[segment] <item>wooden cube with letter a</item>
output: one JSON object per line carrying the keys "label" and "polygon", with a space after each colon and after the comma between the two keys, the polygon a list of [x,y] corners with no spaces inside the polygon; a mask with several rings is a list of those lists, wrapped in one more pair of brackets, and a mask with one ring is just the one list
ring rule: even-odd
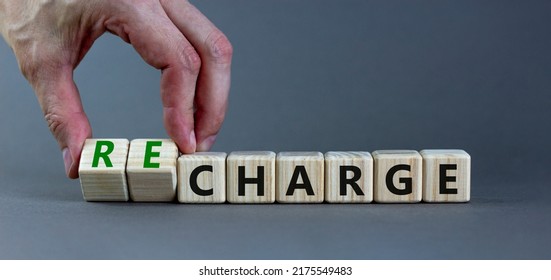
{"label": "wooden cube with letter a", "polygon": [[423,158],[423,200],[426,202],[466,202],[470,200],[470,179],[471,159],[469,154],[462,150],[423,150],[419,152]]}
{"label": "wooden cube with letter a", "polygon": [[373,160],[370,152],[327,152],[325,155],[325,201],[332,203],[370,203],[373,199]]}
{"label": "wooden cube with letter a", "polygon": [[177,146],[171,139],[136,139],[131,141],[126,170],[127,174],[130,196],[133,201],[140,202],[165,202],[174,200],[176,194],[177,180],[176,162],[179,154]]}
{"label": "wooden cube with letter a", "polygon": [[127,161],[129,141],[126,139],[87,139],[84,144],[79,165],[79,175],[83,196],[86,201],[128,201],[128,190],[125,170]]}
{"label": "wooden cube with letter a", "polygon": [[417,151],[411,150],[380,150],[372,153],[374,161],[374,201],[382,203],[411,203],[420,202],[422,197],[422,157]]}
{"label": "wooden cube with letter a", "polygon": [[228,155],[227,160],[227,200],[231,203],[273,203],[275,200],[275,163],[276,153],[268,151],[254,151],[252,152],[233,152]]}
{"label": "wooden cube with letter a", "polygon": [[226,200],[226,153],[216,152],[197,152],[199,153],[181,155],[178,160],[178,201],[182,203],[224,203]]}
{"label": "wooden cube with letter a", "polygon": [[276,182],[277,187],[276,194],[276,200],[281,203],[321,203],[324,199],[324,156],[319,152],[281,152],[277,155],[276,164],[277,177]]}

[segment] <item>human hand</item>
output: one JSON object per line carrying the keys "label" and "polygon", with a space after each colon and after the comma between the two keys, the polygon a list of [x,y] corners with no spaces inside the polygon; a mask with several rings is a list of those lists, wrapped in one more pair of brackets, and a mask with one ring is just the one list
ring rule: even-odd
{"label": "human hand", "polygon": [[73,72],[97,38],[107,31],[117,35],[132,45],[146,62],[161,71],[161,95],[165,128],[183,154],[209,150],[212,145],[224,119],[229,91],[232,47],[225,35],[220,31],[199,11],[186,0],[121,0],[117,1],[101,0],[0,0],[0,31],[14,52],[21,71],[34,89],[48,125],[62,151],[67,177],[77,178],[80,156],[85,139],[92,137],[91,127],[82,106],[78,90],[73,80]]}

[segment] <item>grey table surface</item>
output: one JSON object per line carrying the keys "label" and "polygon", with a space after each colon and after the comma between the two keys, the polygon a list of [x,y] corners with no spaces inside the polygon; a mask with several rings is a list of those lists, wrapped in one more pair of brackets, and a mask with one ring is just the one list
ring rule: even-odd
{"label": "grey table surface", "polygon": [[[549,183],[551,99],[551,37],[549,32],[551,3],[544,1],[215,1],[195,3],[231,40],[235,49],[230,107],[214,151],[260,150],[287,151],[373,150],[384,149],[463,148],[472,155],[472,201],[466,204],[266,205],[188,205],[172,203],[86,203],[82,199],[79,181],[65,179],[61,155],[45,124],[31,88],[20,74],[14,56],[5,42],[0,43],[0,259],[402,259],[551,259],[551,187]],[[164,137],[159,90],[159,73],[145,64],[129,45],[109,34],[100,38],[74,74],[96,137],[149,138]]]}

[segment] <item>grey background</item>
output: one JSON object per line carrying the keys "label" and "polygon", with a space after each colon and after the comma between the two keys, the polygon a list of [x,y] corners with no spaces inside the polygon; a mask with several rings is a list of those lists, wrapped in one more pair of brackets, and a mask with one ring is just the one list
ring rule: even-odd
{"label": "grey background", "polygon": [[[231,97],[226,121],[213,150],[219,151],[254,150],[290,151],[295,150],[353,150],[445,148],[463,148],[472,155],[472,200],[469,204],[365,205],[194,205],[123,203],[87,203],[82,200],[79,181],[65,179],[61,155],[46,126],[31,88],[20,74],[13,54],[3,41],[0,45],[0,258],[94,258],[267,259],[326,259],[495,258],[500,259],[551,258],[550,188],[548,172],[550,164],[551,70],[550,1],[225,1],[219,0],[194,3],[230,37],[235,49]],[[128,44],[108,33],[99,39],[76,72],[76,80],[96,137],[125,138],[164,137],[159,94],[159,73],[145,64]]]}

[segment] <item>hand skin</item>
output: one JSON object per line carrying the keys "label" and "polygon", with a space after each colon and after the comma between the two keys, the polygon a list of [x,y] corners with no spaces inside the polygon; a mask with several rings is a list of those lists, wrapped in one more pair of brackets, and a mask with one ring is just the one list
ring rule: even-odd
{"label": "hand skin", "polygon": [[21,71],[34,89],[48,125],[62,151],[67,177],[78,178],[78,167],[84,140],[92,137],[91,127],[82,106],[77,87],[73,80],[73,72],[97,38],[107,31],[118,36],[131,45],[147,63],[161,71],[161,94],[164,124],[169,136],[175,141],[182,153],[210,150],[224,119],[229,94],[232,47],[225,35],[188,1],[181,0],[0,0],[0,32],[14,51]]}

